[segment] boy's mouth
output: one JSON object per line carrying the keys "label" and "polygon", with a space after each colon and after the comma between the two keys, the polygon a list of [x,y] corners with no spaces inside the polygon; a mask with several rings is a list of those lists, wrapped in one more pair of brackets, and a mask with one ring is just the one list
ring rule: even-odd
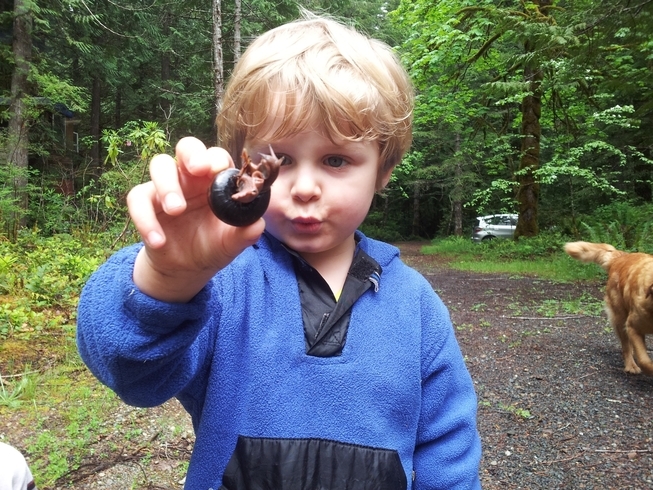
{"label": "boy's mouth", "polygon": [[291,220],[292,225],[295,230],[300,233],[314,233],[318,232],[321,226],[321,222],[316,218],[304,217],[299,217]]}

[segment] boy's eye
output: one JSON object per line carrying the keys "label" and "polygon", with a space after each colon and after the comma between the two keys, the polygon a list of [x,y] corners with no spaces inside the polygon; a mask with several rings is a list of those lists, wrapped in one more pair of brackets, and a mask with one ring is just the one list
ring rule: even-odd
{"label": "boy's eye", "polygon": [[282,160],[281,165],[282,166],[290,165],[292,163],[291,159],[288,155],[280,153],[276,153],[277,158],[279,159],[283,158],[283,162]]}
{"label": "boy's eye", "polygon": [[330,156],[325,159],[325,164],[331,167],[336,168],[342,167],[342,166],[346,164],[346,160],[343,157],[339,156]]}

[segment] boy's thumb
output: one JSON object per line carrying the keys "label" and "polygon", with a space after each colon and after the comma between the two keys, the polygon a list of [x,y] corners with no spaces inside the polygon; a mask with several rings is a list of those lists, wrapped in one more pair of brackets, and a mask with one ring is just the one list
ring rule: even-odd
{"label": "boy's thumb", "polygon": [[265,229],[265,222],[262,218],[251,225],[244,227],[234,227],[227,225],[229,228],[224,235],[224,244],[223,249],[226,255],[232,259],[239,255],[243,250],[257,242],[261,235]]}

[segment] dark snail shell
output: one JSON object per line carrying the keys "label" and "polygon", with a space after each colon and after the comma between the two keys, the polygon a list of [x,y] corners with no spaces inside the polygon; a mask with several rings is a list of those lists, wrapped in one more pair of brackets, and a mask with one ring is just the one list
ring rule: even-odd
{"label": "dark snail shell", "polygon": [[263,216],[268,206],[270,199],[270,189],[268,188],[260,191],[258,195],[250,202],[238,202],[231,197],[239,191],[237,183],[238,177],[240,171],[235,168],[229,168],[218,173],[209,190],[209,205],[214,214],[222,221],[230,225],[241,227],[248,226],[254,223]]}

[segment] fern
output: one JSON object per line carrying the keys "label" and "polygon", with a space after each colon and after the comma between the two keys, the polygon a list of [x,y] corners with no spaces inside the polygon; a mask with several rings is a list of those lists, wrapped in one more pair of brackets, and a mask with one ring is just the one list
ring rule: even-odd
{"label": "fern", "polygon": [[607,226],[600,224],[593,226],[581,221],[581,225],[587,233],[589,237],[589,241],[596,243],[608,243],[618,249],[622,250],[626,249],[624,237],[619,228],[618,223],[614,222],[609,223]]}

